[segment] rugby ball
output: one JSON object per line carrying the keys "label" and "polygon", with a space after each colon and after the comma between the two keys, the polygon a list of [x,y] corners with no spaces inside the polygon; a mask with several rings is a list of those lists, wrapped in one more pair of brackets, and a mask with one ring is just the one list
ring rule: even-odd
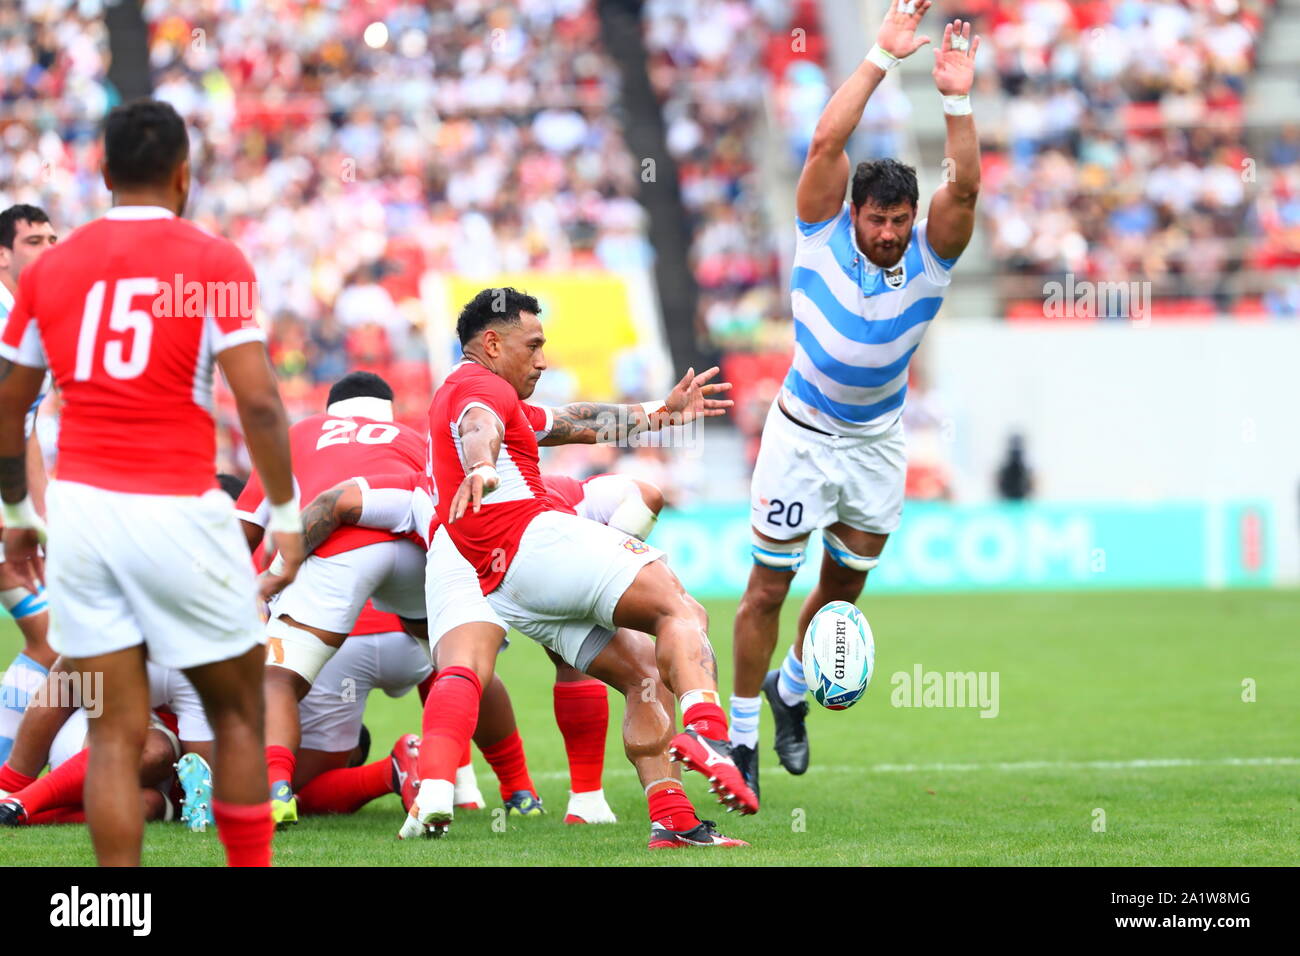
{"label": "rugby ball", "polygon": [[857,607],[847,602],[835,601],[824,606],[814,615],[804,638],[802,654],[805,681],[815,700],[829,710],[845,710],[861,698],[869,685],[874,668],[875,647],[873,633],[867,620]]}

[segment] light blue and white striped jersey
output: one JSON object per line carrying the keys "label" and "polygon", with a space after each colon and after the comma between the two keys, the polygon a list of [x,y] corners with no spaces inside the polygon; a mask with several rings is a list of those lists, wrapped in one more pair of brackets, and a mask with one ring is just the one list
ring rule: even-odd
{"label": "light blue and white striped jersey", "polygon": [[805,423],[836,435],[870,437],[887,431],[901,416],[907,389],[908,363],[940,306],[956,259],[943,259],[929,247],[925,219],[915,224],[904,256],[893,270],[881,270],[857,248],[850,206],[846,201],[838,215],[823,223],[798,222],[791,285],[792,310],[796,337],[793,359],[781,393],[788,411]]}
{"label": "light blue and white striped jersey", "polygon": [[[25,418],[25,434],[29,439],[34,429],[37,409],[52,387],[52,377],[48,371],[43,379],[40,391],[30,408]],[[4,285],[0,283],[0,331],[2,331],[15,304],[14,296]]]}

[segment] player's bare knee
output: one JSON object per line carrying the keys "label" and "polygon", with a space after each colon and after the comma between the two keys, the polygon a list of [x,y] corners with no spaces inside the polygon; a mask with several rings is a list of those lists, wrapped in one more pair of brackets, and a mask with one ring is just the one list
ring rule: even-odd
{"label": "player's bare knee", "polygon": [[779,612],[788,594],[793,576],[789,573],[778,575],[773,574],[753,575],[741,601],[741,610],[765,614],[775,613]]}

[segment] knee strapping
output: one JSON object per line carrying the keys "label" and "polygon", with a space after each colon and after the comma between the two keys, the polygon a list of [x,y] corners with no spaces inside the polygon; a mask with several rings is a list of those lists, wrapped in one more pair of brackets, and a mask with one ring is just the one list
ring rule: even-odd
{"label": "knee strapping", "polygon": [[806,539],[799,539],[785,542],[768,540],[759,536],[755,533],[752,537],[752,555],[755,563],[776,570],[794,573],[799,569],[803,562],[806,544]]}
{"label": "knee strapping", "polygon": [[310,684],[314,682],[320,671],[337,650],[323,641],[313,633],[293,626],[277,617],[267,623],[268,648],[267,665],[281,667],[298,674]]}
{"label": "knee strapping", "polygon": [[638,491],[629,495],[615,508],[608,521],[608,526],[644,541],[653,529],[658,517],[644,502]]}
{"label": "knee strapping", "polygon": [[851,570],[867,573],[878,566],[880,556],[866,556],[857,554],[849,549],[841,539],[827,529],[822,529],[823,546],[827,552],[836,563]]}
{"label": "knee strapping", "polygon": [[25,587],[15,587],[0,591],[0,601],[14,619],[18,620],[45,612],[48,606],[45,588],[41,587],[35,595]]}

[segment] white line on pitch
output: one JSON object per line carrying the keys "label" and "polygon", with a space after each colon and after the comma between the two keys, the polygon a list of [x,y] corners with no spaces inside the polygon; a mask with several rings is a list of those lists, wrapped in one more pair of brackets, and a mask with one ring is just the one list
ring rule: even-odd
{"label": "white line on pitch", "polygon": [[[862,773],[961,772],[990,771],[1012,772],[1043,770],[1131,770],[1192,767],[1235,766],[1240,767],[1263,766],[1300,766],[1300,758],[1282,757],[1248,758],[1199,759],[1191,758],[1156,758],[1121,761],[1033,761],[976,763],[882,764],[856,766],[846,765],[811,766],[808,772],[835,774]],[[544,772],[532,775],[536,780],[568,780],[568,772]]]}

